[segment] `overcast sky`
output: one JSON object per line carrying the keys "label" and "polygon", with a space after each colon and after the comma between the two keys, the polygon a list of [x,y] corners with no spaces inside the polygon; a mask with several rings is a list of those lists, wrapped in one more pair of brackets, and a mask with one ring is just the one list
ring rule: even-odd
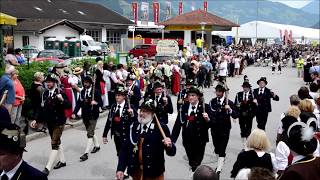
{"label": "overcast sky", "polygon": [[270,1],[276,2],[280,2],[294,8],[300,8],[306,5],[312,1],[313,0],[272,0]]}

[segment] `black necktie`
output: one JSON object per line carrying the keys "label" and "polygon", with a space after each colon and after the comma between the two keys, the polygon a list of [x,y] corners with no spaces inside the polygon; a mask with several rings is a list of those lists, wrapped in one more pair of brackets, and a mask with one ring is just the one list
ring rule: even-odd
{"label": "black necktie", "polygon": [[260,94],[259,92],[260,95],[263,94],[263,89],[260,89]]}
{"label": "black necktie", "polygon": [[120,110],[121,106],[119,105],[118,104],[117,109],[115,115],[116,117],[120,117]]}
{"label": "black necktie", "polygon": [[244,93],[244,101],[247,101],[247,93]]}
{"label": "black necktie", "polygon": [[141,134],[141,138],[144,138],[147,132],[147,125],[144,125],[143,128],[143,130]]}
{"label": "black necktie", "polygon": [[1,180],[8,180],[9,179],[7,175],[6,174],[2,174],[4,175],[1,177]]}
{"label": "black necktie", "polygon": [[49,97],[52,97],[52,92],[49,92]]}
{"label": "black necktie", "polygon": [[192,107],[192,112],[191,110],[190,116],[194,116],[195,114],[195,108],[197,107],[193,106]]}
{"label": "black necktie", "polygon": [[85,98],[88,98],[89,96],[89,90],[87,89],[86,91]]}
{"label": "black necktie", "polygon": [[218,105],[221,105],[221,99],[219,98],[217,99]]}

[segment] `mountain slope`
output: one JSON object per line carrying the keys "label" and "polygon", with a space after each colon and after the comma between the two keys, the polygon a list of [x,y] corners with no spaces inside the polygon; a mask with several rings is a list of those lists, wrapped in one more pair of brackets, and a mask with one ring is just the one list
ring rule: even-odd
{"label": "mountain slope", "polygon": [[[315,14],[307,13],[299,9],[292,8],[285,5],[281,3],[262,0],[257,1],[249,0],[208,0],[208,11],[225,18],[238,23],[241,24],[254,20],[258,20],[271,22],[285,24],[289,24],[307,27],[311,27],[318,23],[319,19],[319,16]],[[131,3],[135,0],[81,0],[81,1],[98,3],[119,13],[131,19],[132,19],[131,8]],[[188,12],[192,10],[192,8],[196,9],[203,8],[203,0],[184,0],[184,12]],[[165,2],[169,0],[157,0],[160,4],[160,13],[161,11],[160,19],[164,20],[164,16]],[[178,12],[178,0],[174,0],[176,1],[172,1],[172,16],[176,16]],[[149,18],[151,22],[153,17],[152,4],[153,0],[138,0],[139,4],[143,1],[150,3]]]}
{"label": "mountain slope", "polygon": [[318,0],[314,0],[305,6],[300,9],[303,10],[303,11],[308,13],[317,14],[319,15],[320,14],[319,10],[320,12],[320,6],[319,8],[320,4],[320,1]]}

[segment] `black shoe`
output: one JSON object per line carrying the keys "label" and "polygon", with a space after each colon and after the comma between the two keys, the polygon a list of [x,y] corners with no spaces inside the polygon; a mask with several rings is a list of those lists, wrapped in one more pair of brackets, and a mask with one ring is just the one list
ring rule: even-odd
{"label": "black shoe", "polygon": [[47,177],[49,175],[50,171],[46,168],[41,172],[44,173]]}
{"label": "black shoe", "polygon": [[94,147],[92,151],[91,152],[91,153],[95,153],[99,151],[100,149],[100,147]]}
{"label": "black shoe", "polygon": [[87,160],[88,158],[88,154],[86,153],[84,154],[80,157],[80,161],[82,162]]}
{"label": "black shoe", "polygon": [[66,166],[66,162],[62,163],[60,160],[53,168],[54,169],[60,169],[58,168],[65,167]]}

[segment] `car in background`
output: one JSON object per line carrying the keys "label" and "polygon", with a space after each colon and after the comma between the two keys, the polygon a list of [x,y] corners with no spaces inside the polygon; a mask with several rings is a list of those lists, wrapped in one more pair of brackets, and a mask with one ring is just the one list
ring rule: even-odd
{"label": "car in background", "polygon": [[69,59],[69,56],[65,55],[61,50],[42,50],[44,51],[40,51],[37,56],[33,61],[34,62],[42,62],[49,61],[54,64],[61,63],[59,62],[63,62],[68,59]]}
{"label": "car in background", "polygon": [[38,57],[36,56],[39,54],[39,50],[35,47],[32,46],[28,47],[26,46],[22,48],[22,53],[23,53],[25,58],[27,58],[29,52],[29,56],[30,60],[32,60]]}
{"label": "car in background", "polygon": [[132,57],[137,57],[141,56],[146,57],[152,57],[156,55],[157,53],[156,49],[156,45],[150,44],[144,44],[142,45],[137,45],[132,49],[129,51],[129,56]]}

